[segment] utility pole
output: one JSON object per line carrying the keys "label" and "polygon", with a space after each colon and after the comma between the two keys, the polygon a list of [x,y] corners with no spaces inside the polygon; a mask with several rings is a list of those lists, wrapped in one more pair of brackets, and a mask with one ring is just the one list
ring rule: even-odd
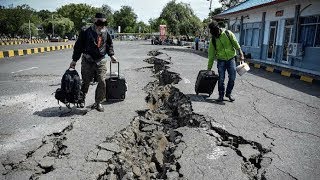
{"label": "utility pole", "polygon": [[52,31],[53,29],[52,35],[52,39],[54,36],[54,27],[53,14],[52,15]]}
{"label": "utility pole", "polygon": [[212,0],[208,0],[206,1],[210,1],[209,14],[211,12],[212,4]]}
{"label": "utility pole", "polygon": [[29,22],[29,33],[30,43],[32,39],[31,34],[31,28],[30,19]]}

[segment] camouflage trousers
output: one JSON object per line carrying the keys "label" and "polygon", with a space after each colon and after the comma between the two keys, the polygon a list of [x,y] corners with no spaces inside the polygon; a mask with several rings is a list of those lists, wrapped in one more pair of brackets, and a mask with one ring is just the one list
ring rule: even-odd
{"label": "camouflage trousers", "polygon": [[86,61],[84,57],[82,57],[81,68],[82,84],[81,91],[86,95],[88,91],[90,84],[93,80],[95,77],[98,84],[95,93],[95,102],[97,103],[101,103],[104,99],[106,95],[106,80],[105,82],[107,69],[106,62],[105,58],[99,62],[95,63],[87,62]]}

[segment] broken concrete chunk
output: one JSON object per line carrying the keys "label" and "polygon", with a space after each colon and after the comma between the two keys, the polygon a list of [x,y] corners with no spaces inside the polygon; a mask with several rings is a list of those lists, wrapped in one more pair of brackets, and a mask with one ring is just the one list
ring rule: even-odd
{"label": "broken concrete chunk", "polygon": [[55,162],[55,158],[53,157],[47,157],[49,156],[45,157],[41,160],[40,160],[39,164],[41,168],[49,168],[53,166]]}
{"label": "broken concrete chunk", "polygon": [[110,166],[108,166],[110,170],[114,170],[115,169],[115,165],[111,164],[108,165]]}
{"label": "broken concrete chunk", "polygon": [[170,171],[176,171],[176,166],[174,165],[170,165]]}
{"label": "broken concrete chunk", "polygon": [[252,146],[248,144],[240,144],[238,148],[238,150],[240,150],[242,155],[248,160],[252,158],[255,158],[259,156],[260,154],[261,153],[257,150],[252,148]]}
{"label": "broken concrete chunk", "polygon": [[121,151],[120,147],[115,143],[111,143],[105,142],[103,143],[102,143],[99,145],[98,146],[103,149],[106,150],[111,151],[115,153],[120,153]]}
{"label": "broken concrete chunk", "polygon": [[166,147],[169,143],[164,135],[163,134],[158,136],[159,142],[158,140],[157,148],[155,150],[155,158],[156,160],[159,164],[161,167],[163,164],[164,157],[163,152],[165,151]]}
{"label": "broken concrete chunk", "polygon": [[217,131],[212,130],[208,130],[207,132],[208,134],[217,138],[221,138],[221,136],[217,133],[215,132]]}
{"label": "broken concrete chunk", "polygon": [[155,173],[157,171],[156,166],[157,165],[153,162],[152,161],[149,165],[149,170],[151,173]]}
{"label": "broken concrete chunk", "polygon": [[98,156],[96,158],[97,161],[106,162],[110,159],[112,158],[113,153],[109,151],[104,150],[100,150],[98,153]]}
{"label": "broken concrete chunk", "polygon": [[147,126],[141,129],[141,131],[146,132],[152,132],[156,130],[157,130],[157,126],[155,125],[151,125]]}
{"label": "broken concrete chunk", "polygon": [[179,177],[179,173],[174,171],[172,172],[167,172],[166,176],[167,174],[167,179],[170,180],[177,180]]}
{"label": "broken concrete chunk", "polygon": [[139,167],[135,166],[133,166],[132,169],[133,172],[135,176],[141,177],[139,176],[141,176],[141,172]]}
{"label": "broken concrete chunk", "polygon": [[95,150],[90,151],[87,157],[87,160],[90,161],[94,161],[96,158],[99,151],[98,149],[93,149]]}
{"label": "broken concrete chunk", "polygon": [[5,167],[0,163],[0,174],[4,174],[6,171]]}

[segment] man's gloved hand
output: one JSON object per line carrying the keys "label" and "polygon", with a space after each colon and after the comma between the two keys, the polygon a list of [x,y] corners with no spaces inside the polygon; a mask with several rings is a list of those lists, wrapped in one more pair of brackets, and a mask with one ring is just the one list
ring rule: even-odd
{"label": "man's gloved hand", "polygon": [[118,60],[114,57],[116,56],[111,56],[110,59],[111,57],[111,62],[114,63],[118,62],[116,61]]}
{"label": "man's gloved hand", "polygon": [[77,62],[76,61],[72,61],[70,64],[69,68],[71,68],[75,69],[76,64]]}

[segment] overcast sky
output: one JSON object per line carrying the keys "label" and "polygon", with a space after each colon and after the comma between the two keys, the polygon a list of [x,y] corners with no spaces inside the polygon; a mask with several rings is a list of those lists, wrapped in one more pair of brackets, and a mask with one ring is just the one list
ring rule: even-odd
{"label": "overcast sky", "polygon": [[[114,10],[118,10],[124,5],[128,5],[132,7],[134,11],[138,16],[138,20],[141,20],[147,23],[150,18],[154,18],[159,17],[162,9],[170,0],[74,0],[70,1],[66,0],[0,0],[0,4],[6,6],[13,4],[14,6],[23,4],[27,4],[31,7],[37,10],[46,9],[51,11],[55,11],[55,10],[63,5],[71,3],[85,3],[97,7],[101,6],[102,4],[106,4],[110,6]],[[209,11],[210,1],[206,0],[177,0],[177,2],[182,2],[190,4],[196,15],[202,20],[208,16]],[[212,0],[212,10],[217,7],[221,7],[217,0]]]}

